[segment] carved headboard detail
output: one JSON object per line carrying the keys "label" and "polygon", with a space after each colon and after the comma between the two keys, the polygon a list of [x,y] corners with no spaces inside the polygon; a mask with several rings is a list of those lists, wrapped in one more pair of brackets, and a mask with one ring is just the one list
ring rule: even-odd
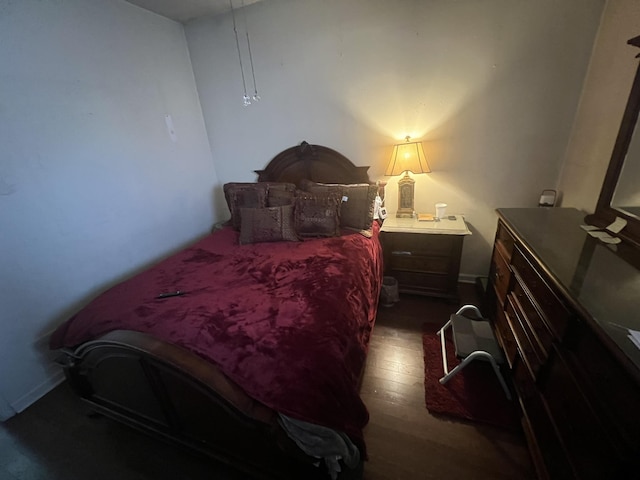
{"label": "carved headboard detail", "polygon": [[258,181],[290,182],[298,185],[301,180],[306,179],[321,183],[372,183],[368,176],[368,166],[355,166],[348,158],[336,151],[327,147],[319,145],[313,145],[304,141],[299,145],[288,148],[275,156],[264,169],[255,171],[258,175]]}

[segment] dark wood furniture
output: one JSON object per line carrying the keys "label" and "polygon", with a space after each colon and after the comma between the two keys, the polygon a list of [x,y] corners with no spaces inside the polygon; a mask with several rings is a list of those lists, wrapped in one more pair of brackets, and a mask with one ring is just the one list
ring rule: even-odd
{"label": "dark wood furniture", "polygon": [[386,219],[381,230],[381,241],[383,248],[385,275],[392,276],[398,281],[399,291],[405,293],[425,295],[444,298],[454,301],[458,300],[457,287],[464,236],[470,234],[462,216],[456,216],[456,221],[444,219],[439,222],[420,222],[413,218],[399,218],[391,217]]}
{"label": "dark wood furniture", "polygon": [[640,275],[635,248],[625,243],[611,247],[590,236],[581,227],[585,214],[575,209],[538,208],[534,209],[498,209],[499,218],[491,266],[488,304],[498,340],[505,352],[522,411],[522,423],[538,473],[540,478],[631,478],[637,476],[637,462],[640,455],[640,351],[627,337],[629,330],[640,330]]}
{"label": "dark wood furniture", "polygon": [[[194,353],[139,332],[119,330],[109,333],[76,349],[64,351],[59,359],[69,383],[78,395],[100,413],[147,433],[196,452],[230,464],[251,478],[278,479],[327,479],[327,474],[313,465],[318,460],[305,454],[287,435],[278,422],[276,412],[253,400],[217,368]],[[300,146],[289,148],[274,158],[264,170],[259,171],[259,181],[280,182],[285,181],[298,183],[303,177],[318,182],[368,182],[367,167],[358,167],[330,148],[304,143]],[[362,462],[357,470],[344,469],[339,478],[361,478]]]}
{"label": "dark wood furniture", "polygon": [[355,166],[348,158],[336,151],[327,147],[319,145],[312,145],[304,141],[299,145],[291,147],[281,152],[272,159],[264,170],[256,170],[259,182],[273,181],[288,182],[298,185],[302,179],[307,179],[321,183],[370,183],[367,172],[369,166]]}
{"label": "dark wood furniture", "polygon": [[[259,182],[272,181],[276,178],[281,182],[290,182],[299,186],[301,180],[310,179],[319,183],[341,183],[345,184],[366,183],[371,183],[368,176],[368,166],[356,166],[346,157],[333,149],[320,145],[313,145],[303,140],[300,145],[291,147],[277,154],[269,163],[268,167],[263,170],[255,170]],[[378,195],[384,199],[386,182],[378,181]]]}

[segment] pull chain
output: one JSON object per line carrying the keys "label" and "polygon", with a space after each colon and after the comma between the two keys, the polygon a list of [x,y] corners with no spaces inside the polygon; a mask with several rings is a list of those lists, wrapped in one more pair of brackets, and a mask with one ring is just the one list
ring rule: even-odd
{"label": "pull chain", "polygon": [[243,105],[246,106],[250,105],[251,103],[249,96],[247,95],[246,84],[243,68],[240,49],[237,30],[235,14],[233,6],[232,0],[229,0],[231,11],[232,13],[233,27],[235,38],[238,55],[242,79],[243,89],[244,93],[243,98]]}
{"label": "pull chain", "polygon": [[247,22],[246,11],[244,8],[244,0],[242,0],[241,5],[243,9],[243,18],[245,26],[246,37],[247,43],[250,62],[252,76],[254,88],[254,94],[252,98],[256,102],[262,100],[258,93],[252,56],[251,44],[250,42],[249,31]]}
{"label": "pull chain", "polygon": [[248,30],[246,34],[247,38],[248,48],[250,60],[251,70],[253,79],[254,89],[254,94],[252,98],[255,101],[259,101],[262,99],[261,98],[258,93],[257,88],[254,69],[252,57],[251,47],[249,39],[249,35]]}

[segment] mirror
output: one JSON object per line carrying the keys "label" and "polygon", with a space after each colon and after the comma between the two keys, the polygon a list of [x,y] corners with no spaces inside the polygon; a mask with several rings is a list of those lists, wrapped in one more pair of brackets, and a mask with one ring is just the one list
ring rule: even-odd
{"label": "mirror", "polygon": [[629,147],[623,163],[617,183],[614,190],[611,202],[611,207],[640,220],[640,125],[637,124],[632,135]]}
{"label": "mirror", "polygon": [[[594,214],[586,216],[586,222],[603,228],[618,218],[624,218],[627,222],[627,226],[617,235],[640,248],[640,125],[636,125],[640,108],[640,65],[636,74],[609,165]],[[640,48],[640,35],[626,42]]]}

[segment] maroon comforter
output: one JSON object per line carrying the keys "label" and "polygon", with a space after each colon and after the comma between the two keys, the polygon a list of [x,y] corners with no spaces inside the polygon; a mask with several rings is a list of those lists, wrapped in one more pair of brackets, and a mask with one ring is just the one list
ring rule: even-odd
{"label": "maroon comforter", "polygon": [[[113,330],[123,329],[149,333],[160,339],[186,348],[213,362],[250,396],[277,411],[295,418],[341,430],[356,439],[362,439],[362,429],[368,421],[368,413],[359,396],[357,387],[375,317],[382,275],[381,249],[376,225],[371,240],[355,233],[334,238],[303,241],[238,245],[236,231],[226,227],[140,274],[108,290],[57,329],[51,339],[51,348],[73,347]],[[183,296],[155,299],[159,294],[179,290],[187,293]]]}

